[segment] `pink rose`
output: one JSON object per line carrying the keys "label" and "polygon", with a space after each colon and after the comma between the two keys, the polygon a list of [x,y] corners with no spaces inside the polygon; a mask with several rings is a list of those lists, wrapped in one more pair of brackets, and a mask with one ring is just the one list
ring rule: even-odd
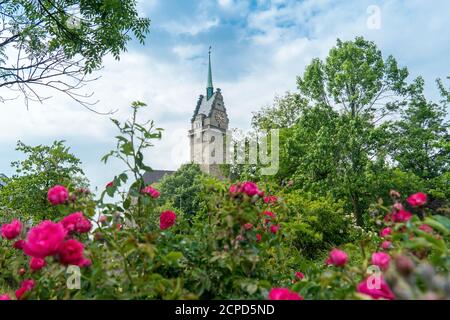
{"label": "pink rose", "polygon": [[243,224],[245,225],[243,226],[246,231],[247,229],[247,231],[252,229],[253,228],[253,224],[249,223],[245,223],[247,224]]}
{"label": "pink rose", "polygon": [[163,230],[169,228],[174,225],[175,222],[177,217],[175,213],[171,211],[165,211],[161,213],[160,218],[160,229]]}
{"label": "pink rose", "polygon": [[371,258],[372,264],[377,266],[381,268],[383,270],[387,270],[389,266],[391,258],[390,257],[387,253],[381,252],[375,252],[377,253],[373,253]]}
{"label": "pink rose", "polygon": [[13,245],[14,248],[18,250],[23,250],[24,247],[26,242],[23,240],[17,240]]}
{"label": "pink rose", "polygon": [[16,237],[20,235],[22,229],[22,225],[20,221],[16,219],[15,219],[9,224],[5,224],[0,227],[2,237],[3,237],[9,240],[15,239]]}
{"label": "pink rose", "polygon": [[152,187],[151,186],[147,186],[140,191],[145,194],[146,194],[155,199],[159,197],[160,196],[160,192]]}
{"label": "pink rose", "polygon": [[270,228],[270,232],[274,234],[276,234],[278,231],[280,227],[279,225],[272,225]]}
{"label": "pink rose", "polygon": [[65,217],[61,222],[61,223],[68,232],[72,232],[85,233],[89,232],[91,230],[92,226],[91,222],[84,216],[82,212],[75,212]]}
{"label": "pink rose", "polygon": [[53,205],[57,205],[66,203],[68,200],[69,196],[68,191],[66,187],[60,185],[56,185],[48,190],[48,198],[49,202]]}
{"label": "pink rose", "polygon": [[235,194],[239,193],[240,191],[240,186],[236,184],[232,185],[231,185],[229,189],[229,192],[234,195]]}
{"label": "pink rose", "polygon": [[4,301],[11,300],[10,296],[7,294],[1,294],[0,297],[0,301]]}
{"label": "pink rose", "polygon": [[272,288],[270,292],[269,293],[269,300],[303,300],[303,297],[296,292],[292,291],[287,288]]}
{"label": "pink rose", "polygon": [[37,271],[41,269],[46,266],[46,262],[45,259],[40,258],[32,257],[29,264],[31,269],[35,271]]}
{"label": "pink rose", "polygon": [[331,265],[339,266],[343,266],[347,263],[348,259],[348,255],[343,251],[335,248],[333,249],[332,249],[327,260],[326,259],[326,264]]}
{"label": "pink rose", "polygon": [[295,278],[300,280],[304,279],[305,276],[304,275],[302,272],[297,271],[296,273],[295,271]]}
{"label": "pink rose", "polygon": [[265,198],[263,199],[266,204],[275,203],[277,202],[278,198],[275,196],[265,196],[267,197],[263,197]]}
{"label": "pink rose", "polygon": [[419,226],[418,229],[428,233],[432,233],[433,232],[433,228],[426,224],[423,224]]}
{"label": "pink rose", "polygon": [[250,197],[255,195],[259,193],[260,192],[257,185],[255,183],[248,181],[242,185],[242,192],[248,194],[246,195],[250,196]]}
{"label": "pink rose", "polygon": [[357,292],[370,296],[374,299],[378,299],[382,298],[384,299],[391,300],[395,299],[394,293],[391,290],[388,285],[380,274],[379,283],[377,283],[377,279],[374,277],[368,277],[361,282],[357,287]]}
{"label": "pink rose", "polygon": [[270,221],[275,219],[276,217],[274,213],[269,211],[265,211],[264,210],[263,215],[266,216],[265,220],[266,224],[270,222]]}
{"label": "pink rose", "polygon": [[55,255],[58,251],[63,241],[67,234],[67,232],[64,228],[60,223],[55,223],[51,221],[43,221],[37,226],[31,229],[28,234],[24,249],[25,254],[34,257],[40,258],[44,258],[47,256]]}
{"label": "pink rose", "polygon": [[102,223],[102,224],[107,222],[107,216],[103,215],[102,214],[99,218],[99,222]]}
{"label": "pink rose", "polygon": [[106,188],[109,188],[114,186],[114,181],[111,181],[106,184]]}
{"label": "pink rose", "polygon": [[393,220],[396,222],[406,222],[412,218],[412,214],[410,212],[406,211],[403,209],[401,209],[392,216]]}
{"label": "pink rose", "polygon": [[15,293],[17,299],[20,300],[22,299],[24,294],[30,291],[34,288],[35,284],[34,280],[30,279],[29,279],[22,282],[21,286]]}
{"label": "pink rose", "polygon": [[84,248],[83,244],[78,241],[74,239],[70,239],[63,243],[59,251],[59,258],[61,263],[65,265],[72,265],[81,266],[82,262],[84,262],[84,258],[83,254]]}
{"label": "pink rose", "polygon": [[392,234],[392,228],[388,227],[384,228],[382,231],[381,229],[380,236],[383,237],[387,237],[387,236]]}
{"label": "pink rose", "polygon": [[256,234],[257,243],[258,241],[259,243],[262,239],[262,235],[260,234]]}
{"label": "pink rose", "polygon": [[427,196],[425,193],[419,192],[412,195],[407,198],[407,202],[413,207],[420,206],[424,205],[427,201]]}
{"label": "pink rose", "polygon": [[385,250],[390,249],[392,247],[392,243],[393,242],[389,241],[385,240],[387,241],[383,241],[381,245],[381,248]]}

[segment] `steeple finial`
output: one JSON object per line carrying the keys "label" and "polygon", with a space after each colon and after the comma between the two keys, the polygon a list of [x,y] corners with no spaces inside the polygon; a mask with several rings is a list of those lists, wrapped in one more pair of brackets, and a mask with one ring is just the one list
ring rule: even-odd
{"label": "steeple finial", "polygon": [[209,53],[208,51],[209,57],[208,75],[207,84],[207,100],[211,98],[213,94],[214,89],[213,86],[212,78],[211,59],[211,51],[212,47],[210,45],[209,49]]}

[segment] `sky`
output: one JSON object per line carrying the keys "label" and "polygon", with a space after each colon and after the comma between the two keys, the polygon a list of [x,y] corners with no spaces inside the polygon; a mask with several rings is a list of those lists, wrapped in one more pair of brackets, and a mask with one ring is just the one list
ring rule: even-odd
{"label": "sky", "polygon": [[[208,47],[212,46],[213,85],[222,90],[231,128],[249,129],[252,113],[272,103],[274,98],[296,90],[296,77],[302,74],[307,64],[315,57],[325,58],[338,39],[349,41],[360,35],[376,43],[385,57],[392,54],[401,66],[407,66],[410,73],[409,81],[420,75],[425,79],[427,96],[432,99],[438,99],[438,92],[434,82],[436,78],[445,78],[450,75],[450,1],[442,0],[353,1],[325,0],[286,1],[278,0],[200,0],[196,1],[174,0],[140,0],[139,7],[140,14],[151,19],[150,31],[144,46],[135,41],[129,43],[127,51],[118,62],[108,56],[104,61],[104,68],[96,74],[100,79],[88,85],[85,92],[94,92],[93,101],[100,100],[94,108],[101,112],[117,110],[113,117],[123,121],[130,116],[130,103],[138,99],[150,105],[141,116],[142,121],[151,119],[164,129],[163,137],[145,155],[146,161],[155,169],[176,170],[181,164],[189,161],[189,145],[187,133],[198,96],[205,93],[207,71]],[[50,143],[55,140],[65,140],[71,151],[82,160],[84,170],[94,189],[101,188],[124,168],[119,162],[104,164],[100,161],[101,157],[115,146],[114,137],[117,133],[109,118],[89,111],[66,97],[55,94],[52,98],[41,104],[33,103],[27,108],[21,99],[0,103],[0,173],[13,174],[10,163],[23,157],[15,148],[17,140],[33,145]]]}

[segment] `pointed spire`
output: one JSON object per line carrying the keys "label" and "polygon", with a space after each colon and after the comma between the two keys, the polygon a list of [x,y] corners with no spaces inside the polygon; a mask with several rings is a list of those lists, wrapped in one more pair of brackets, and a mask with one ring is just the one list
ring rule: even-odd
{"label": "pointed spire", "polygon": [[207,100],[209,100],[212,96],[214,91],[212,79],[211,59],[211,45],[209,48],[209,63],[208,70],[207,89]]}

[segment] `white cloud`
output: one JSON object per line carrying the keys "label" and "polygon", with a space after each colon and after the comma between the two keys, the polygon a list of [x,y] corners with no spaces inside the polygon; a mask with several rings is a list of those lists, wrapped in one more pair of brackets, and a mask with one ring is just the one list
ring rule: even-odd
{"label": "white cloud", "polygon": [[[230,80],[214,79],[216,86],[222,88],[232,127],[249,128],[251,113],[272,102],[274,96],[296,88],[296,76],[302,74],[306,65],[315,57],[325,57],[328,51],[335,43],[337,37],[347,40],[359,35],[375,41],[385,55],[393,53],[401,65],[407,65],[413,75],[424,74],[429,84],[436,76],[445,77],[448,73],[446,59],[450,41],[448,33],[443,32],[446,28],[446,18],[435,14],[446,10],[419,1],[397,2],[390,1],[381,5],[382,25],[380,30],[370,30],[366,28],[367,7],[372,2],[335,2],[323,1],[288,1],[286,6],[278,6],[273,2],[259,2],[263,9],[251,12],[245,19],[245,29],[241,26],[239,37],[244,33],[245,51],[236,50],[232,59],[248,59],[245,74]],[[146,101],[150,106],[143,116],[144,120],[155,119],[158,126],[165,128],[163,140],[157,143],[146,155],[149,163],[156,169],[174,169],[189,159],[187,133],[190,119],[198,97],[204,90],[207,67],[192,59],[199,55],[205,55],[208,43],[202,36],[220,23],[219,16],[215,17],[216,12],[206,13],[205,9],[195,13],[187,12],[185,18],[167,21],[162,27],[171,32],[176,41],[165,49],[167,54],[175,53],[173,61],[158,58],[152,50],[152,42],[144,52],[131,51],[122,55],[120,63],[108,57],[100,80],[91,85],[96,99],[100,99],[99,110],[119,109],[115,117],[122,120],[129,116],[129,103],[134,100]],[[42,105],[32,104],[28,112],[20,99],[0,105],[0,148],[12,146],[17,139],[28,141],[47,141],[67,137],[68,143],[86,140],[86,147],[81,142],[76,150],[84,162],[94,184],[101,186],[110,179],[112,170],[97,161],[107,148],[112,147],[115,132],[107,117],[98,116],[86,110],[64,97],[58,96]],[[233,11],[239,4],[234,1],[222,1],[218,4]],[[0,162],[5,165],[16,158],[14,153],[1,154],[7,161]],[[221,61],[214,62],[215,76],[220,74]],[[185,33],[204,43],[186,41]],[[91,149],[94,143],[105,148]]]}
{"label": "white cloud", "polygon": [[218,4],[222,7],[227,8],[231,7],[234,3],[234,1],[232,0],[218,0]]}
{"label": "white cloud", "polygon": [[218,26],[220,20],[217,18],[215,18],[204,20],[203,17],[193,21],[189,20],[183,21],[171,21],[164,24],[162,26],[165,30],[173,34],[179,35],[184,34],[188,34],[192,36],[196,36],[200,33],[205,32],[214,27]]}
{"label": "white cloud", "polygon": [[173,52],[181,59],[184,60],[194,58],[198,56],[203,53],[207,52],[204,45],[193,45],[188,44],[184,45],[178,45],[173,48]]}

